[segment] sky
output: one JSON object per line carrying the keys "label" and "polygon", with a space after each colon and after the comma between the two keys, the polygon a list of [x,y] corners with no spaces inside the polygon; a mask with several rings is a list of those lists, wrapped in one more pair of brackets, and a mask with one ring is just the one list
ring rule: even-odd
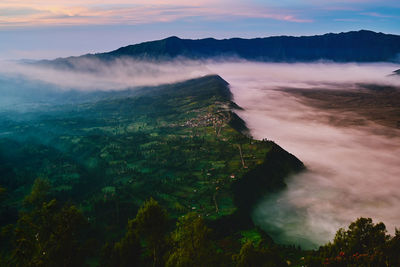
{"label": "sky", "polygon": [[213,37],[218,39],[236,37],[251,38],[278,35],[309,35],[365,29],[388,33],[400,34],[400,1],[396,0],[231,0],[172,0],[166,1],[154,0],[0,0],[0,59],[31,59],[52,58],[108,51],[131,44],[174,36],[196,39],[200,38]]}

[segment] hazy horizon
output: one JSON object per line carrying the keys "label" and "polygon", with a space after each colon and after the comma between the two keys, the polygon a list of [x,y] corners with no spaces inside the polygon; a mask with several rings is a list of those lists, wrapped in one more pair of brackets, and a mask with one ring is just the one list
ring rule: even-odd
{"label": "hazy horizon", "polygon": [[195,39],[211,37],[219,39],[236,37],[249,38],[283,35],[290,35],[294,36],[344,32],[363,29],[387,33],[400,34],[399,1],[391,0],[382,2],[377,0],[327,1],[301,0],[282,1],[236,0],[232,1],[222,0],[203,0],[188,2],[178,0],[164,1],[120,0],[112,2],[105,0],[76,1],[58,1],[42,0],[33,2],[26,0],[5,0],[0,3],[0,59],[37,59],[76,56],[88,53],[111,51],[120,47],[141,42],[161,39],[171,36]]}

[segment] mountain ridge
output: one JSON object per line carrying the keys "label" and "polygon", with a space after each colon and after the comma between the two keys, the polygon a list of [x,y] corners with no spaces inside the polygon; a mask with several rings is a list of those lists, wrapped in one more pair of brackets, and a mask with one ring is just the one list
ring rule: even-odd
{"label": "mountain ridge", "polygon": [[50,63],[63,66],[73,65],[74,61],[81,58],[92,58],[104,60],[114,60],[118,58],[125,57],[141,60],[164,61],[179,58],[185,58],[197,60],[232,58],[265,62],[307,62],[323,60],[337,62],[398,62],[400,58],[400,36],[365,30],[307,36],[276,36],[248,39],[239,38],[221,39],[208,38],[202,39],[184,39],[174,36],[159,40],[146,42],[125,46],[109,52],[83,55],[79,57],[60,58],[50,61],[40,61],[44,63]]}

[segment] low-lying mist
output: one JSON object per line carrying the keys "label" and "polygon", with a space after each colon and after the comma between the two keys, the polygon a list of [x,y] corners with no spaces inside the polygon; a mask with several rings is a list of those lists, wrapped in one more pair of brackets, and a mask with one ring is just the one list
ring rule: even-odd
{"label": "low-lying mist", "polygon": [[118,59],[110,61],[101,60],[94,58],[89,59],[83,58],[74,61],[69,68],[61,68],[56,65],[4,61],[0,63],[0,75],[17,79],[25,79],[47,83],[56,86],[60,89],[67,90],[73,89],[78,90],[92,91],[103,90],[115,90],[145,86],[154,86],[164,84],[172,83],[198,77],[207,74],[208,72],[204,65],[199,62],[186,60],[176,60],[164,63],[141,61],[125,58]]}
{"label": "low-lying mist", "polygon": [[[361,216],[370,217],[377,221],[383,221],[392,232],[396,226],[400,227],[400,195],[397,190],[400,186],[400,137],[396,135],[376,135],[374,130],[381,127],[372,123],[358,127],[337,127],[330,124],[326,117],[332,116],[329,111],[319,110],[305,105],[289,94],[279,90],[283,88],[332,89],[339,89],[355,90],[358,84],[380,84],[400,86],[400,78],[389,75],[400,66],[392,64],[340,64],[324,63],[302,64],[271,64],[243,62],[227,63],[203,62],[180,60],[166,63],[146,62],[123,59],[107,63],[93,59],[74,62],[77,66],[71,69],[61,69],[48,66],[7,62],[0,63],[0,108],[6,104],[13,105],[23,98],[33,100],[38,93],[44,95],[71,90],[85,92],[123,90],[123,89],[172,83],[215,73],[230,83],[235,102],[245,110],[236,111],[246,122],[253,136],[258,139],[271,139],[296,156],[306,164],[308,171],[287,180],[288,188],[283,192],[266,198],[255,208],[253,218],[256,223],[271,233],[278,241],[286,243],[298,243],[305,247],[314,247],[332,239],[336,230]],[[359,116],[355,114],[335,114],[335,116]]]}
{"label": "low-lying mist", "polygon": [[154,86],[173,83],[209,74],[209,70],[202,64],[196,61],[178,60],[163,63],[139,61],[125,58],[111,61],[100,60],[95,58],[89,59],[83,58],[75,61],[67,67],[61,67],[56,64],[46,64],[0,61],[0,111],[28,111],[33,108],[49,105],[82,102],[95,100],[105,96],[107,92],[129,90],[146,86]]}
{"label": "low-lying mist", "polygon": [[277,241],[285,243],[296,243],[307,248],[314,248],[331,240],[339,227],[345,227],[352,221],[361,216],[370,217],[376,221],[383,221],[393,235],[394,227],[400,227],[400,144],[400,135],[374,135],[375,129],[383,127],[372,123],[358,127],[334,127],[326,118],[330,116],[359,116],[351,113],[333,114],[329,111],[312,108],[303,104],[292,96],[279,90],[287,87],[354,90],[359,83],[374,83],[399,86],[400,78],[387,76],[399,65],[383,64],[277,64],[245,63],[239,63],[214,65],[209,67],[229,82],[234,95],[235,102],[245,109],[237,112],[246,122],[253,136],[258,139],[268,138],[273,140],[304,162],[308,170],[287,180],[287,189],[260,202],[253,212],[253,218],[256,223],[273,235]]}

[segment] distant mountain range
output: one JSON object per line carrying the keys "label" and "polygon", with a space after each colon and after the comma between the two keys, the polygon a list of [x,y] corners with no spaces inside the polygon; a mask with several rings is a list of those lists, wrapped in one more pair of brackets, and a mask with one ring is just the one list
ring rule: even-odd
{"label": "distant mountain range", "polygon": [[214,59],[235,58],[267,62],[306,62],[324,60],[338,62],[398,62],[400,58],[400,36],[396,35],[380,33],[365,30],[334,34],[330,33],[322,35],[297,37],[283,36],[249,39],[236,38],[219,40],[211,38],[195,40],[172,37],[160,40],[131,45],[106,53],[90,54],[79,57],[57,59],[50,62],[66,66],[70,65],[77,58],[95,58],[105,60],[110,60],[122,57],[130,57],[135,59],[152,60],[168,60],[181,57],[192,59]]}

